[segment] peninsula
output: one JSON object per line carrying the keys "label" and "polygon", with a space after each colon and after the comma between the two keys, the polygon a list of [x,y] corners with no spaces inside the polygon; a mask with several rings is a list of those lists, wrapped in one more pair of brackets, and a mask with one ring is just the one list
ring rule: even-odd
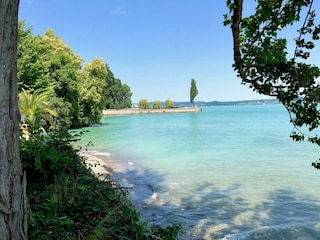
{"label": "peninsula", "polygon": [[150,114],[156,114],[175,113],[185,113],[196,112],[200,112],[203,110],[200,108],[169,108],[153,109],[149,109],[131,108],[127,108],[125,109],[118,109],[120,110],[113,109],[109,109],[103,110],[103,115],[106,116],[110,116],[129,115]]}

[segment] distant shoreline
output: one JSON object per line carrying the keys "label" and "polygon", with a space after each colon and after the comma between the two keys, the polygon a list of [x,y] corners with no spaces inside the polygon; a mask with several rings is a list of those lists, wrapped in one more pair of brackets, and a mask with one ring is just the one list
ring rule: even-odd
{"label": "distant shoreline", "polygon": [[112,116],[131,115],[150,114],[159,114],[178,113],[185,113],[200,112],[203,110],[200,108],[171,108],[151,109],[146,109],[132,108],[129,108],[125,109],[118,109],[120,110],[111,109],[103,110],[103,115],[106,116]]}

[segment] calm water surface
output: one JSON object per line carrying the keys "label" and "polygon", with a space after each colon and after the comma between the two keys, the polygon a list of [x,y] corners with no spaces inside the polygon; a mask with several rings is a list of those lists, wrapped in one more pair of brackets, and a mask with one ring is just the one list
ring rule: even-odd
{"label": "calm water surface", "polygon": [[142,219],[151,223],[165,225],[175,223],[182,224],[183,228],[180,239],[320,239],[320,192],[318,188],[320,180],[320,172],[311,167],[311,162],[317,160],[320,155],[319,148],[307,143],[294,143],[289,137],[292,127],[289,123],[288,115],[281,105],[263,105],[261,106],[232,106],[203,108],[201,113],[142,115],[115,117],[104,117],[102,126],[88,128],[89,132],[83,138],[82,145],[90,140],[95,144],[89,149],[97,154],[110,155],[113,162],[125,170],[121,172],[115,171],[115,175],[121,184],[132,188],[130,192],[132,200],[141,213]]}

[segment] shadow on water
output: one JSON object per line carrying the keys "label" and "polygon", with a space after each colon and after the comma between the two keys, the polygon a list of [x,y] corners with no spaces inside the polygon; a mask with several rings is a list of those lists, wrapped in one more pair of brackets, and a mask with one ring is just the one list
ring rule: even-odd
{"label": "shadow on water", "polygon": [[320,208],[319,203],[310,199],[304,199],[300,198],[298,193],[287,189],[279,189],[265,195],[264,197],[254,198],[254,188],[251,193],[243,193],[240,184],[234,184],[225,189],[219,189],[212,183],[207,182],[198,186],[186,195],[180,198],[179,203],[172,203],[168,197],[163,198],[165,190],[164,186],[164,176],[150,169],[140,169],[130,165],[125,171],[115,172],[114,175],[122,186],[128,187],[132,201],[138,210],[141,212],[142,220],[147,221],[152,224],[157,224],[165,226],[172,224],[182,224],[182,230],[179,239],[298,239],[320,239],[320,232],[319,213]]}
{"label": "shadow on water", "polygon": [[319,204],[311,199],[300,199],[295,192],[285,189],[280,189],[267,195],[263,200],[258,202],[249,200],[245,197],[241,197],[238,190],[241,186],[236,184],[224,190],[215,188],[213,184],[207,183],[197,187],[194,193],[187,198],[182,199],[180,208],[176,209],[175,212],[177,222],[183,224],[184,232],[180,235],[181,239],[320,239],[319,212],[320,208]]}
{"label": "shadow on water", "polygon": [[164,226],[175,224],[182,224],[182,230],[178,239],[211,239],[240,240],[257,239],[261,240],[278,239],[303,239],[309,240],[320,239],[320,204],[317,199],[310,198],[292,189],[275,187],[273,191],[262,193],[257,189],[247,189],[240,184],[233,184],[220,189],[214,182],[204,182],[190,189],[185,189],[180,185],[167,186],[165,174],[161,174],[154,170],[140,167],[132,162],[122,162],[121,164],[113,166],[113,169],[106,167],[109,172],[113,172],[114,177],[120,185],[128,189],[132,202],[140,213],[143,221]]}
{"label": "shadow on water", "polygon": [[244,192],[246,186],[235,184],[222,188],[213,182],[205,182],[191,189],[181,189],[183,185],[176,185],[168,187],[166,181],[166,176],[150,169],[143,169],[133,164],[126,163],[125,171],[114,171],[113,175],[123,187],[128,187],[132,201],[136,207],[141,213],[142,219],[152,224],[159,224],[164,226],[172,224],[181,224],[183,228],[179,239],[246,239],[294,239],[320,239],[320,226],[319,217],[320,203],[315,199],[304,197],[296,190],[277,188],[271,192],[262,192],[257,189],[250,189]]}
{"label": "shadow on water", "polygon": [[131,162],[126,162],[128,163],[123,163],[118,171],[114,168],[104,167],[108,172],[112,172],[113,175],[118,184],[127,189],[130,195],[130,199],[135,206],[138,211],[143,213],[142,220],[150,222],[151,224],[157,221],[154,207],[155,208],[159,202],[159,192],[163,191],[164,180],[165,176],[164,174],[160,174],[153,170],[144,168],[143,169],[135,165]]}

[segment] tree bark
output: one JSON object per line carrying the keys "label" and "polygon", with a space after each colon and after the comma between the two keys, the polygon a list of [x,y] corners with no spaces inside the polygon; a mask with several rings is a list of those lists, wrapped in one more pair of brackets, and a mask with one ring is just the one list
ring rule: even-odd
{"label": "tree bark", "polygon": [[18,10],[19,0],[0,0],[0,240],[12,240],[27,239],[27,212],[26,183],[26,179],[23,173],[20,159],[19,138],[19,126],[20,116],[18,108],[17,77],[17,46],[18,24]]}

